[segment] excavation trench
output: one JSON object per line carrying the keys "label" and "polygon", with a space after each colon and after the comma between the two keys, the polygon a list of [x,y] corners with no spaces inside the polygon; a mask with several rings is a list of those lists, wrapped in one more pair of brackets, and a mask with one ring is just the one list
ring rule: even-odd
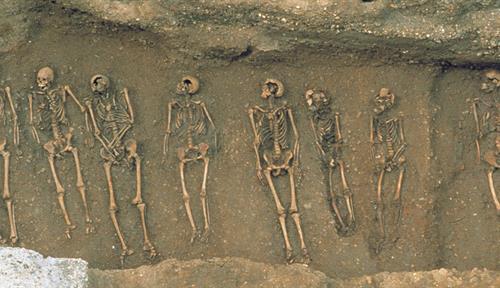
{"label": "excavation trench", "polygon": [[[499,67],[497,48],[483,48],[489,53],[484,58],[457,53],[452,40],[441,50],[430,45],[429,52],[400,49],[406,43],[380,37],[376,42],[369,33],[347,32],[342,36],[321,33],[297,38],[301,31],[291,32],[287,19],[267,30],[259,25],[240,26],[250,15],[233,25],[215,20],[236,18],[212,15],[201,8],[197,25],[182,23],[169,34],[166,24],[184,11],[194,11],[179,4],[170,6],[172,15],[150,20],[145,16],[136,23],[111,10],[88,9],[77,1],[57,1],[53,4],[36,6],[27,12],[35,24],[26,32],[27,37],[0,58],[1,84],[11,86],[21,125],[21,145],[11,150],[11,189],[15,200],[20,246],[55,257],[83,258],[94,269],[120,269],[119,243],[109,216],[107,186],[98,146],[86,145],[85,117],[71,101],[67,105],[67,114],[75,130],[74,143],[80,150],[81,163],[96,234],[85,235],[84,211],[78,194],[74,164],[70,156],[57,159],[57,165],[66,193],[66,205],[77,227],[71,240],[65,239],[63,218],[58,205],[45,150],[32,140],[29,128],[27,95],[35,84],[37,70],[47,64],[55,69],[57,85],[69,85],[79,100],[91,96],[90,79],[95,74],[108,75],[113,89],[128,88],[136,122],[127,137],[136,139],[143,162],[143,192],[151,238],[160,254],[153,263],[173,258],[183,260],[237,257],[270,264],[284,263],[283,241],[271,192],[259,183],[255,173],[255,155],[252,147],[253,135],[245,107],[266,103],[260,96],[262,83],[268,78],[280,79],[286,87],[282,100],[292,107],[301,139],[301,167],[297,180],[298,203],[305,237],[312,260],[310,267],[334,278],[350,278],[385,271],[413,271],[449,268],[468,270],[478,266],[498,271],[500,229],[484,174],[485,167],[474,162],[473,130],[474,124],[467,100],[480,94],[483,71]],[[175,86],[187,74],[200,78],[200,90],[193,98],[205,101],[219,132],[221,149],[211,157],[207,189],[211,220],[210,238],[207,243],[189,243],[191,231],[184,207],[175,148],[182,143],[172,135],[170,154],[163,160],[162,155],[168,101],[178,99]],[[376,182],[370,160],[369,140],[373,98],[382,87],[389,87],[396,97],[394,111],[404,119],[407,167],[402,193],[402,216],[397,241],[377,255],[373,253]],[[328,202],[326,180],[317,156],[303,92],[312,88],[323,89],[332,99],[333,110],[340,112],[344,142],[343,151],[347,177],[353,193],[357,227],[356,232],[348,237],[337,236]],[[116,166],[113,171],[121,227],[130,246],[137,252],[126,259],[125,269],[152,264],[142,251],[142,232],[137,208],[130,204],[135,194],[135,173],[126,166]],[[189,163],[186,179],[195,221],[201,228],[203,216],[199,198],[204,165]],[[384,197],[392,196],[398,173],[389,173],[384,182]],[[295,254],[300,255],[298,238],[290,216],[288,228]],[[287,209],[290,201],[287,180],[276,184]],[[0,231],[8,231],[8,222],[0,221]],[[318,26],[305,14],[296,17]]]}

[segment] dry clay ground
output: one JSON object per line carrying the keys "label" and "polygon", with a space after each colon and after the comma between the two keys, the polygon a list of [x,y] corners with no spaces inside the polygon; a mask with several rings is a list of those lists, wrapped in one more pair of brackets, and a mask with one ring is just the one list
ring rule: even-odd
{"label": "dry clay ground", "polygon": [[[0,60],[1,80],[13,89],[21,123],[21,145],[12,160],[11,185],[15,197],[20,245],[56,257],[81,257],[97,268],[120,268],[118,242],[108,214],[108,200],[104,174],[97,147],[89,148],[84,145],[83,117],[72,103],[68,101],[68,114],[76,129],[75,144],[81,148],[81,158],[91,208],[97,230],[93,235],[84,235],[83,211],[75,183],[75,170],[70,154],[57,164],[67,192],[67,206],[78,227],[70,241],[63,237],[64,226],[45,152],[30,139],[27,117],[27,92],[34,83],[36,70],[48,64],[56,69],[56,83],[70,85],[80,99],[89,94],[89,78],[96,73],[108,74],[117,88],[128,86],[137,117],[134,129],[127,135],[138,140],[144,160],[143,192],[148,206],[147,219],[153,240],[162,258],[186,259],[234,256],[270,263],[284,263],[283,242],[271,193],[258,183],[255,175],[251,133],[245,109],[246,104],[264,104],[259,96],[261,82],[269,77],[281,79],[286,87],[285,101],[294,108],[301,139],[301,171],[298,192],[299,205],[307,244],[313,260],[311,267],[324,272],[329,276],[342,278],[385,271],[426,270],[442,265],[467,269],[477,266],[498,269],[499,226],[488,193],[483,170],[478,166],[467,164],[462,172],[454,170],[457,159],[455,132],[458,117],[472,122],[465,99],[479,92],[480,71],[453,69],[444,73],[437,67],[400,64],[386,65],[375,60],[365,61],[356,57],[334,58],[305,51],[280,59],[269,59],[257,66],[242,62],[195,61],[169,49],[169,43],[146,33],[68,25],[64,20],[51,16],[42,21],[37,36],[16,51]],[[174,97],[174,86],[184,74],[194,74],[202,80],[198,98],[206,102],[223,139],[221,149],[210,164],[208,191],[212,224],[209,242],[189,244],[190,231],[182,200],[176,158],[174,153],[162,164],[161,154],[166,102]],[[378,256],[370,254],[369,244],[372,240],[374,187],[368,149],[370,102],[380,87],[390,87],[397,96],[396,111],[403,113],[408,146],[408,168],[403,190],[403,215],[399,241]],[[336,234],[326,200],[326,186],[314,148],[303,98],[304,90],[314,87],[325,89],[334,99],[335,109],[341,113],[345,144],[344,155],[353,192],[358,228],[353,236],[344,239]],[[125,166],[113,169],[120,210],[119,217],[125,236],[136,253],[127,259],[125,267],[135,267],[149,262],[141,252],[142,240],[137,209],[130,204],[134,191],[133,172]],[[196,222],[202,224],[198,194],[202,170],[200,165],[188,168],[189,186]],[[386,196],[392,194],[396,176],[387,177]],[[295,250],[299,254],[296,232],[290,221],[289,229]],[[283,181],[278,186],[285,204],[290,200]],[[466,142],[463,162],[471,157],[471,146]],[[5,236],[7,229],[6,221],[1,221],[0,230]]]}

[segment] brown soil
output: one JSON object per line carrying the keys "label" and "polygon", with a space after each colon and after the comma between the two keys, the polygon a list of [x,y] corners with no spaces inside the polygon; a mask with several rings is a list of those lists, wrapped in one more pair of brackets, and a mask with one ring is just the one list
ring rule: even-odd
{"label": "brown soil", "polygon": [[[64,225],[45,151],[31,139],[27,118],[27,93],[34,84],[36,70],[47,65],[55,67],[57,84],[69,84],[80,99],[90,94],[89,79],[96,73],[108,74],[117,88],[128,87],[137,116],[137,122],[129,136],[138,140],[144,160],[143,192],[148,206],[147,219],[153,240],[160,254],[159,260],[170,258],[187,259],[232,256],[270,263],[282,263],[284,259],[283,242],[272,197],[269,191],[259,184],[255,175],[251,132],[245,109],[246,104],[263,104],[259,95],[261,82],[269,77],[281,79],[287,88],[284,99],[294,108],[302,145],[298,199],[306,241],[313,260],[311,267],[333,277],[345,278],[383,271],[402,271],[425,270],[443,266],[464,269],[475,267],[499,268],[498,260],[500,231],[487,187],[483,167],[473,163],[472,128],[466,100],[479,92],[480,71],[456,68],[443,71],[441,67],[383,63],[354,55],[333,57],[307,50],[253,62],[247,61],[197,60],[169,47],[182,46],[182,39],[169,40],[144,32],[105,27],[100,24],[85,24],[76,15],[72,18],[58,13],[42,18],[32,39],[16,51],[0,59],[3,84],[12,86],[21,120],[21,145],[12,158],[11,189],[15,196],[20,245],[54,257],[81,257],[97,268],[120,268],[119,244],[109,217],[107,189],[98,149],[84,146],[84,121],[76,106],[69,102],[68,116],[76,129],[75,143],[81,150],[81,157],[91,210],[97,229],[94,235],[84,235],[83,211],[76,187],[74,165],[70,156],[58,161],[60,175],[67,192],[66,204],[78,227],[70,241],[64,238]],[[214,156],[210,166],[208,193],[212,224],[209,242],[189,244],[190,230],[183,204],[175,152],[163,163],[161,158],[166,102],[173,98],[176,84],[184,74],[194,74],[202,80],[198,97],[206,102],[223,139],[221,151]],[[409,147],[407,151],[408,167],[403,192],[403,214],[398,241],[376,257],[371,251],[374,222],[374,187],[372,167],[369,157],[369,134],[370,100],[381,87],[390,87],[397,97],[395,111],[403,113]],[[353,192],[358,228],[354,235],[344,238],[336,234],[326,199],[326,185],[314,148],[303,98],[304,90],[314,87],[325,89],[334,99],[335,110],[341,112],[346,144],[344,155]],[[136,253],[127,259],[126,267],[135,267],[149,262],[142,252],[142,237],[137,209],[130,204],[134,191],[134,173],[125,166],[113,169],[120,210],[119,219],[127,240]],[[201,227],[202,217],[198,198],[202,169],[200,164],[188,169],[189,188],[196,221]],[[391,174],[386,181],[386,196],[392,194],[396,176]],[[295,250],[299,254],[298,243],[294,227],[290,221],[289,229]],[[282,199],[288,204],[287,185],[278,185]],[[7,222],[1,220],[0,229],[6,236]],[[458,120],[468,123],[458,132]]]}

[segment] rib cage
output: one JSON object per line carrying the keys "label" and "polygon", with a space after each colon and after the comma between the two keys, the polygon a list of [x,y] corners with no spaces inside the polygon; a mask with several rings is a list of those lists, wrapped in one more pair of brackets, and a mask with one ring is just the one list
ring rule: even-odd
{"label": "rib cage", "polygon": [[130,125],[131,119],[125,107],[121,104],[114,101],[108,101],[111,103],[106,103],[106,101],[99,99],[96,108],[98,119],[100,120],[102,127],[104,133],[113,136],[113,137],[117,135],[123,126]]}
{"label": "rib cage", "polygon": [[263,112],[257,120],[256,126],[260,140],[263,145],[274,145],[275,139],[282,149],[288,149],[288,141],[287,137],[288,133],[288,129],[287,112],[285,107],[281,107],[269,112],[273,118],[275,126],[272,125],[270,119]]}
{"label": "rib cage", "polygon": [[315,105],[312,113],[312,118],[317,131],[319,140],[322,146],[325,151],[329,149],[330,144],[335,144],[337,141],[336,136],[336,132],[335,121],[333,117],[333,113],[331,107],[327,104],[323,104]]}
{"label": "rib cage", "polygon": [[376,119],[375,128],[376,126],[376,136],[379,144],[385,144],[386,156],[386,160],[391,160],[395,153],[402,145],[399,133],[399,124],[397,118],[391,118],[389,119]]}
{"label": "rib cage", "polygon": [[335,133],[335,120],[331,118],[329,118],[317,122],[316,124],[318,128],[319,135],[318,135],[322,142],[323,146],[325,146],[325,144],[333,144],[337,142],[336,136]]}
{"label": "rib cage", "polygon": [[65,93],[59,89],[55,89],[42,94],[42,97],[39,105],[38,106],[39,117],[38,122],[38,127],[42,130],[52,130],[53,135],[56,139],[62,137],[61,129],[61,125],[66,125],[68,121],[66,117],[64,103],[61,93]]}
{"label": "rib cage", "polygon": [[397,141],[397,135],[395,127],[395,119],[391,119],[386,122],[386,139],[387,155],[389,159],[392,159],[394,155],[394,149],[395,141]]}
{"label": "rib cage", "polygon": [[316,109],[311,109],[312,113],[312,119],[317,135],[319,144],[324,152],[328,154],[329,160],[338,160],[340,150],[334,145],[338,143],[336,132],[336,123],[334,118],[334,114],[331,109],[329,103],[322,103],[313,107]]}
{"label": "rib cage", "polygon": [[205,135],[208,129],[207,118],[204,113],[202,106],[198,103],[192,103],[184,104],[178,103],[178,110],[175,116],[175,131],[177,131],[178,135],[182,137],[186,135],[189,131],[190,136],[198,136]]}

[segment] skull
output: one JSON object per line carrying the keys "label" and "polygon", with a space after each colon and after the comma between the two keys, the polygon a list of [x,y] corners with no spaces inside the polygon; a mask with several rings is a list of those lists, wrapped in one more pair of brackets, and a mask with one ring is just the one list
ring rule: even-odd
{"label": "skull", "polygon": [[282,82],[278,80],[274,79],[267,79],[262,87],[262,91],[261,96],[262,98],[267,99],[272,95],[276,98],[283,96],[284,92],[284,86]]}
{"label": "skull", "polygon": [[199,81],[196,77],[190,76],[186,76],[182,78],[181,82],[178,83],[177,88],[177,94],[182,95],[186,93],[189,95],[192,95],[196,93],[199,89]]}
{"label": "skull", "polygon": [[375,97],[375,106],[376,106],[373,111],[377,114],[380,114],[387,110],[388,110],[394,105],[395,99],[395,95],[387,88],[381,88],[379,92]]}
{"label": "skull", "polygon": [[493,92],[494,90],[499,88],[500,86],[500,72],[497,70],[489,70],[483,75],[486,77],[487,81],[482,83],[481,86],[481,90],[482,90],[487,93]]}
{"label": "skull", "polygon": [[490,70],[486,72],[485,75],[488,79],[494,81],[492,82],[498,83],[500,80],[500,72],[496,70]]}
{"label": "skull", "polygon": [[38,86],[41,90],[45,90],[49,88],[54,79],[54,71],[49,67],[43,67],[38,71],[37,76],[37,82]]}
{"label": "skull", "polygon": [[318,107],[324,106],[329,104],[329,99],[324,92],[319,90],[317,91],[311,89],[306,91],[305,96],[307,104],[309,107],[309,109],[320,108]]}
{"label": "skull", "polygon": [[108,90],[110,83],[110,81],[108,77],[103,75],[97,74],[91,78],[91,88],[93,92],[99,94],[103,94]]}

